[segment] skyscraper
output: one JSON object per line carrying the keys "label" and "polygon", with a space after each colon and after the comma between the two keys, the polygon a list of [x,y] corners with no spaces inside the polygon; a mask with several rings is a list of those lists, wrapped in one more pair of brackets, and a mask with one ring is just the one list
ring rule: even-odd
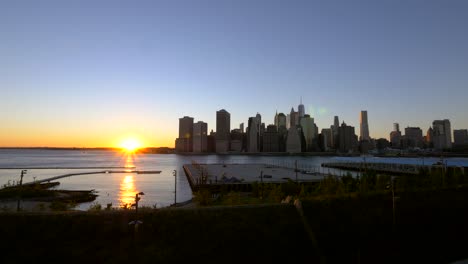
{"label": "skyscraper", "polygon": [[279,136],[277,128],[275,125],[269,125],[266,129],[266,130],[263,136],[263,152],[278,152],[279,150]]}
{"label": "skyscraper", "polygon": [[329,151],[332,147],[332,143],[333,133],[331,128],[327,129],[325,129],[325,128],[321,130],[321,140],[319,143],[320,146],[323,151]]}
{"label": "skyscraper", "polygon": [[305,147],[306,151],[312,151],[313,147],[313,142],[316,137],[317,137],[316,132],[316,126],[314,122],[314,119],[309,116],[311,115],[305,115],[303,116],[305,117],[301,118],[300,123],[305,139],[306,146]]}
{"label": "skyscraper", "polygon": [[258,152],[258,131],[257,118],[255,117],[250,117],[248,121],[247,134],[247,151],[253,153]]}
{"label": "skyscraper", "polygon": [[302,103],[302,96],[300,102],[300,103],[298,107],[298,112],[299,118],[300,118],[304,117],[305,113],[305,108],[303,104]]}
{"label": "skyscraper", "polygon": [[287,120],[285,115],[283,114],[285,113],[279,113],[278,116],[278,126],[277,124],[278,129],[281,127],[287,128]]}
{"label": "skyscraper", "polygon": [[334,116],[334,122],[332,126],[331,127],[332,132],[332,136],[327,139],[331,142],[331,145],[328,146],[335,149],[338,149],[338,142],[339,138],[338,136],[340,124],[339,126],[339,120],[338,116]]}
{"label": "skyscraper", "polygon": [[460,146],[467,145],[468,143],[468,130],[466,129],[455,129],[453,133],[454,133],[454,145]]}
{"label": "skyscraper", "polygon": [[179,137],[177,138],[175,143],[177,152],[192,152],[193,148],[192,149],[193,139],[193,120],[195,120],[191,117],[185,116],[183,118],[179,118]]}
{"label": "skyscraper", "polygon": [[278,112],[276,111],[274,118],[274,125],[278,127],[279,126],[278,123]]}
{"label": "skyscraper", "polygon": [[402,141],[404,142],[403,147],[422,147],[423,143],[423,141],[422,130],[418,127],[408,127],[406,128],[405,129],[405,134]]}
{"label": "skyscraper", "polygon": [[286,151],[290,153],[298,153],[302,152],[302,148],[300,132],[297,126],[291,126],[288,131],[286,145]]}
{"label": "skyscraper", "polygon": [[360,116],[360,139],[361,141],[365,140],[368,141],[370,140],[369,133],[368,118],[367,111],[361,111]]}
{"label": "skyscraper", "polygon": [[200,121],[194,124],[193,125],[193,152],[197,152],[199,153],[203,152],[207,152],[208,148],[208,143],[207,139],[208,135],[207,136],[208,125],[207,123]]}
{"label": "skyscraper", "polygon": [[230,130],[230,113],[223,109],[222,109],[216,112],[216,152],[226,152],[229,150]]}
{"label": "skyscraper", "polygon": [[339,151],[343,153],[346,153],[354,151],[357,145],[357,136],[355,135],[355,131],[354,127],[350,126],[348,126],[343,122],[341,126],[339,128]]}
{"label": "skyscraper", "polygon": [[290,128],[294,126],[299,125],[299,112],[294,111],[294,108],[292,108],[290,114]]}
{"label": "skyscraper", "polygon": [[397,123],[393,123],[394,129],[395,130],[390,133],[390,138],[391,146],[395,148],[399,148],[401,145],[401,132],[399,128],[399,124]]}
{"label": "skyscraper", "polygon": [[452,147],[452,143],[451,126],[450,122],[447,118],[443,120],[434,120],[433,123],[433,140],[434,148],[437,149],[441,149],[439,150],[450,148]]}

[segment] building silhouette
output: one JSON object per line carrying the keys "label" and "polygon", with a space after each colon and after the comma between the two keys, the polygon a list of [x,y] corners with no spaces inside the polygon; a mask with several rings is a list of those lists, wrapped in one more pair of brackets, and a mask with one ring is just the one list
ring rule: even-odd
{"label": "building silhouette", "polygon": [[218,153],[228,152],[227,151],[229,150],[230,144],[229,146],[230,140],[230,113],[225,110],[226,109],[222,109],[216,112],[216,151]]}
{"label": "building silhouette", "polygon": [[461,146],[468,145],[468,130],[466,129],[455,129],[453,133],[454,133],[454,145],[459,146]]}
{"label": "building silhouette", "polygon": [[305,108],[303,104],[302,103],[302,98],[301,96],[300,104],[298,106],[298,111],[299,119],[305,116]]}
{"label": "building silhouette", "polygon": [[279,135],[277,127],[274,125],[268,125],[265,132],[263,135],[263,152],[278,152],[279,150]]}
{"label": "building silhouette", "polygon": [[309,116],[311,115],[305,115],[301,118],[300,123],[305,141],[305,151],[312,151],[313,149],[313,144],[316,139],[318,135],[318,129],[315,123],[314,124],[314,119]]}
{"label": "building silhouette", "polygon": [[208,150],[208,124],[202,121],[193,124],[193,152],[201,153],[203,152],[207,152]]}
{"label": "building silhouette", "polygon": [[400,129],[399,130],[399,125],[398,123],[394,123],[394,129],[390,134],[390,143],[392,147],[396,148],[400,148],[401,146],[401,139],[402,135]]}
{"label": "building silhouette", "polygon": [[257,118],[255,117],[250,117],[248,121],[247,134],[247,151],[253,153],[255,153],[259,151],[258,146],[258,131]]}
{"label": "building silhouette", "polygon": [[294,111],[294,108],[291,108],[291,111],[289,116],[290,118],[290,125],[289,129],[295,126],[299,125],[299,112]]}
{"label": "building silhouette", "polygon": [[289,128],[286,141],[286,152],[291,153],[301,153],[302,151],[302,134],[301,136],[302,131],[301,131],[299,126],[293,126]]}
{"label": "building silhouette", "polygon": [[423,141],[422,130],[418,127],[406,127],[405,130],[405,134],[402,138],[401,142],[401,146],[404,148],[421,148],[423,145]]}
{"label": "building silhouette", "polygon": [[279,147],[279,151],[281,152],[285,152],[286,150],[286,141],[288,129],[287,128],[287,123],[286,116],[283,114],[285,113],[279,113],[278,116],[278,127]]}
{"label": "building silhouette", "polygon": [[449,120],[447,119],[443,119],[445,120],[434,120],[432,125],[433,133],[433,144],[435,149],[439,149],[440,150],[444,149],[448,149],[452,147],[451,125]]}
{"label": "building silhouette", "polygon": [[192,117],[184,116],[183,118],[179,118],[179,136],[176,140],[175,145],[177,153],[178,152],[192,152],[193,150],[193,123],[194,119]]}
{"label": "building silhouette", "polygon": [[339,128],[339,138],[338,143],[340,152],[345,153],[353,152],[357,147],[357,137],[355,134],[355,128],[351,126],[345,125],[347,124],[343,121],[342,125]]}
{"label": "building silhouette", "polygon": [[334,137],[333,133],[332,128],[323,128],[321,131],[320,137],[319,144],[320,149],[324,151],[329,151],[333,148],[332,143],[333,145],[333,137]]}
{"label": "building silhouette", "polygon": [[339,122],[339,118],[338,116],[334,116],[334,122],[332,126],[331,125],[332,135],[328,140],[332,143],[328,146],[331,148],[338,149],[339,133],[339,129],[340,125]]}
{"label": "building silhouette", "polygon": [[241,129],[234,129],[231,131],[230,138],[230,150],[236,152],[241,152],[243,149],[243,137],[244,133],[241,132]]}
{"label": "building silhouette", "polygon": [[360,114],[360,136],[359,140],[364,141],[364,140],[369,141],[370,139],[369,133],[368,118],[367,111],[361,111]]}

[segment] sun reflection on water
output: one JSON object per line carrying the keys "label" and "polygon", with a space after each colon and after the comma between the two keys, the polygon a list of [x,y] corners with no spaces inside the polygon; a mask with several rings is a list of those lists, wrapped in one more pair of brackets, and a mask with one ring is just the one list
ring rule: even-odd
{"label": "sun reflection on water", "polygon": [[[135,185],[134,175],[129,173],[124,176],[121,181],[120,186],[119,201],[121,206],[126,206],[128,207],[135,202],[135,196],[137,192]],[[126,156],[125,167],[128,167],[126,168],[134,167],[134,157],[131,153]],[[131,170],[127,170],[125,171],[129,171]]]}
{"label": "sun reflection on water", "polygon": [[119,201],[122,206],[126,205],[130,205],[134,203],[135,196],[137,192],[135,187],[134,180],[134,176],[132,175],[126,175],[123,179],[120,185],[120,188]]}

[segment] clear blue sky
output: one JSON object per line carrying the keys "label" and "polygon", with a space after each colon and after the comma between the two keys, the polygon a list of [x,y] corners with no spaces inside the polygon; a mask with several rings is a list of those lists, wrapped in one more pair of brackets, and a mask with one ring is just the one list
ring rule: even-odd
{"label": "clear blue sky", "polygon": [[334,115],[359,129],[359,110],[368,110],[371,137],[388,137],[393,122],[399,122],[401,127],[420,126],[425,132],[434,119],[450,118],[453,128],[468,128],[468,1],[389,0],[385,1],[249,1],[245,0],[181,1],[11,1],[0,2],[0,146],[109,146],[124,135],[136,135],[152,146],[173,146],[178,129],[178,118],[187,115],[208,122],[209,129],[215,128],[215,111],[224,108],[231,112],[232,128],[259,112],[267,124],[272,123],[275,110],[286,113],[297,106],[302,95],[307,113],[311,113],[320,129],[332,125]]}

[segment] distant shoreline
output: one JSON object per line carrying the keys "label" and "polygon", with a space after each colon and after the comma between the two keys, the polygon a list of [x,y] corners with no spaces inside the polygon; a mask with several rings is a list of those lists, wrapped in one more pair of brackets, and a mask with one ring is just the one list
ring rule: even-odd
{"label": "distant shoreline", "polygon": [[[164,147],[149,147],[147,148],[143,148],[137,151],[137,153],[146,154],[174,154],[184,156],[206,156],[210,155],[231,156],[256,156],[269,157],[267,156],[275,157],[301,156],[305,157],[316,156],[352,157],[358,157],[364,155],[369,155],[374,157],[391,158],[421,158],[425,157],[444,158],[453,157],[468,158],[468,153],[452,153],[448,152],[440,153],[426,153],[422,154],[414,153],[409,153],[397,155],[374,154],[376,155],[368,154],[362,154],[358,153],[346,154],[331,152],[309,152],[295,153],[273,152],[259,152],[255,153],[243,152],[236,152],[216,153],[212,152],[206,153],[197,153],[193,152],[185,153],[179,153],[175,152],[174,148]],[[89,148],[67,147],[0,147],[0,150],[59,150],[82,151],[120,151],[120,148],[104,147]]]}

